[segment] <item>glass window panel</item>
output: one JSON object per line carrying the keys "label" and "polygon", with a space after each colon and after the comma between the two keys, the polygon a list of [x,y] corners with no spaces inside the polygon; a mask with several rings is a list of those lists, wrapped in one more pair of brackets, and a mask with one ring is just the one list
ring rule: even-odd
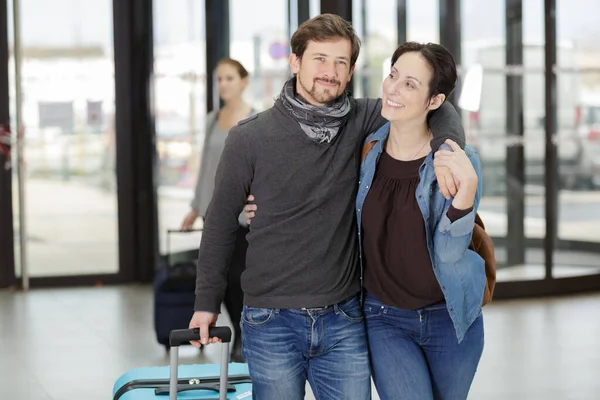
{"label": "glass window panel", "polygon": [[312,18],[320,14],[321,12],[320,0],[310,0],[309,7],[309,14],[311,18]]}
{"label": "glass window panel", "polygon": [[381,88],[383,77],[389,73],[391,56],[397,46],[396,0],[382,0],[375,3],[364,0],[353,0],[353,24],[362,41],[362,45],[354,76],[354,93],[356,97],[381,97]]}
{"label": "glass window panel", "polygon": [[[524,66],[507,66],[506,51],[506,5],[504,1],[479,2],[475,0],[464,0],[461,5],[462,21],[462,54],[460,103],[468,143],[477,149],[483,166],[483,183],[484,191],[479,211],[489,233],[496,238],[496,253],[498,264],[498,281],[543,278],[543,250],[538,246],[531,246],[531,242],[526,242],[524,262],[514,261],[515,249],[507,235],[509,224],[522,222],[508,212],[508,205],[515,198],[507,198],[507,161],[507,152],[515,146],[525,146],[525,186],[519,189],[512,180],[510,186],[525,192],[525,207],[524,232],[526,238],[540,238],[544,236],[544,221],[539,219],[539,211],[544,209],[545,193],[543,185],[543,147],[539,147],[544,134],[539,121],[544,112],[543,57],[543,30],[541,38],[538,20],[543,21],[542,2],[527,1],[523,9],[523,52]],[[507,104],[507,77],[515,73],[523,76],[524,141],[519,140],[519,132],[510,132],[507,123],[507,113],[511,111]]]}
{"label": "glass window panel", "polygon": [[[258,110],[263,110],[272,106],[273,100],[279,93],[284,83],[290,76],[288,60],[289,48],[288,28],[287,24],[288,18],[287,2],[276,0],[257,0],[250,2],[243,0],[230,0],[230,56],[243,64],[250,74],[250,84],[245,93],[245,100],[254,106]],[[269,10],[269,18],[265,18],[264,10]]]}
{"label": "glass window panel", "polygon": [[[114,76],[112,22],[112,2],[108,0],[85,3],[75,0],[60,0],[49,2],[38,0],[21,0],[21,4],[22,108],[23,123],[25,127],[25,156],[26,164],[25,201],[27,252],[29,273],[32,277],[113,273],[118,271],[118,255],[117,208],[115,178],[114,113]],[[16,84],[14,70],[11,71],[11,96],[14,103]],[[52,21],[50,30],[47,21]]]}
{"label": "glass window panel", "polygon": [[407,0],[407,37],[408,41],[429,42],[439,43],[439,4],[438,0]]}
{"label": "glass window panel", "polygon": [[[190,204],[193,197],[196,180],[199,173],[200,157],[205,130],[206,104],[205,8],[205,1],[191,0],[154,0],[154,52],[155,64],[154,95],[156,124],[158,167],[158,208],[160,253],[165,254],[167,250],[166,230],[179,228],[185,216],[191,209]],[[199,242],[199,234],[175,235],[171,241],[171,251],[197,250]]]}
{"label": "glass window panel", "polygon": [[564,152],[560,158],[559,167],[560,184],[558,196],[558,213],[557,217],[559,245],[554,254],[555,262],[552,276],[557,277],[600,273],[600,236],[598,232],[600,225],[600,46],[597,39],[600,34],[600,27],[596,16],[600,14],[600,3],[592,0],[575,0],[571,1],[557,0],[557,100],[558,150],[569,148],[575,156],[566,158]]}

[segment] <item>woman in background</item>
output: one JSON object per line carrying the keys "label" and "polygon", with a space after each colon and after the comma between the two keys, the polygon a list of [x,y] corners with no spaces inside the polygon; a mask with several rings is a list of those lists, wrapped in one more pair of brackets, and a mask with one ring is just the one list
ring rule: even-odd
{"label": "woman in background", "polygon": [[[248,84],[248,73],[241,63],[228,57],[219,61],[216,70],[216,75],[218,82],[218,93],[224,103],[223,107],[208,114],[207,118],[200,171],[195,190],[195,196],[191,203],[191,209],[185,217],[181,226],[181,230],[191,230],[197,218],[204,218],[213,193],[216,170],[222,153],[229,130],[240,121],[255,113],[251,106],[243,101],[243,93]],[[235,336],[232,348],[231,362],[244,362],[241,352],[241,340],[240,321],[243,304],[243,294],[241,289],[240,278],[241,274],[245,268],[246,250],[248,245],[245,238],[248,231],[246,223],[241,221],[236,240],[235,249],[232,257],[228,274],[228,283],[225,295],[224,302],[233,325]]]}

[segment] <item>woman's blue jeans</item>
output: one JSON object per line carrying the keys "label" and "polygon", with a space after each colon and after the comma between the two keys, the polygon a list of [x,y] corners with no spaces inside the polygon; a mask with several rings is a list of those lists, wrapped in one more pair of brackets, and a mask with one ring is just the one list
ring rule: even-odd
{"label": "woman's blue jeans", "polygon": [[484,347],[484,331],[482,314],[475,320],[468,330],[462,342],[458,343],[453,324],[444,302],[417,310],[404,310],[382,304],[367,292],[363,308],[365,315],[373,378],[378,394],[382,400],[461,400],[466,399]]}

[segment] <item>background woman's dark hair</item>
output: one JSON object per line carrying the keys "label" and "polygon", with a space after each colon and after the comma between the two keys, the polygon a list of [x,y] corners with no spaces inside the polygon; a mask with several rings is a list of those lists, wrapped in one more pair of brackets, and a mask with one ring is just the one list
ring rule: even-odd
{"label": "background woman's dark hair", "polygon": [[217,66],[224,65],[229,65],[233,67],[237,70],[239,74],[242,79],[248,77],[249,73],[248,72],[245,68],[239,61],[229,58],[223,58],[218,62]]}
{"label": "background woman's dark hair", "polygon": [[325,13],[303,22],[293,35],[290,42],[292,53],[301,59],[305,51],[309,41],[322,42],[340,38],[349,40],[351,44],[351,52],[350,67],[354,66],[359,55],[361,42],[351,24],[338,15]]}
{"label": "background woman's dark hair", "polygon": [[395,51],[392,57],[391,64],[393,66],[401,55],[410,52],[419,52],[427,62],[432,69],[432,77],[429,83],[429,94],[428,101],[434,96],[438,94],[444,94],[447,98],[456,86],[457,80],[457,71],[454,58],[450,52],[444,47],[438,44],[432,43],[428,43],[424,44],[415,42],[406,42],[398,47]]}

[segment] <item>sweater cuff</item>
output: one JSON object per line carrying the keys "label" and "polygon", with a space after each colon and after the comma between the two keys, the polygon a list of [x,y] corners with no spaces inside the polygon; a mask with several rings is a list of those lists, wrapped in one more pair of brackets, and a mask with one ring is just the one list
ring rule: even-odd
{"label": "sweater cuff", "polygon": [[219,314],[220,310],[221,301],[211,298],[207,296],[203,296],[198,294],[196,294],[194,307],[194,311],[200,311],[209,312],[215,314]]}
{"label": "sweater cuff", "polygon": [[461,210],[457,209],[451,204],[447,212],[447,216],[451,223],[452,223],[465,216],[469,214],[473,209],[473,207],[467,208],[469,209]]}

